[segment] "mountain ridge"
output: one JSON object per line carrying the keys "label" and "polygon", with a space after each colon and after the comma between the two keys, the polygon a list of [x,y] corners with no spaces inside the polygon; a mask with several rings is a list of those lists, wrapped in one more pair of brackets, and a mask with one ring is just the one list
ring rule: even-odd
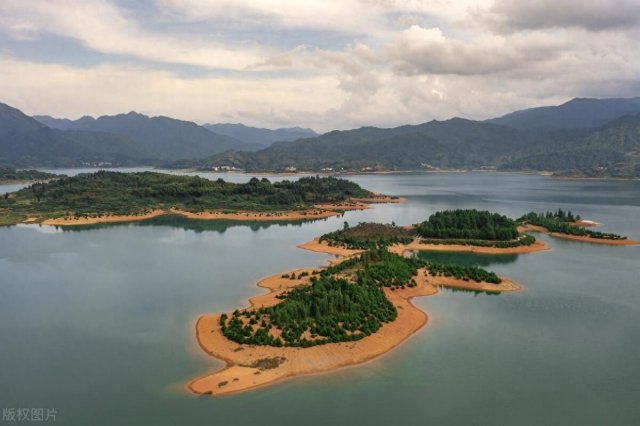
{"label": "mountain ridge", "polygon": [[[603,99],[577,98],[559,105],[522,110],[489,120],[479,121],[456,117],[446,120],[386,128],[364,126],[357,129],[331,131],[321,135],[298,138],[301,128],[263,129],[237,124],[209,125],[246,131],[260,142],[250,145],[249,136],[243,141],[219,134],[197,124],[164,116],[151,117],[135,112],[94,118],[87,115],[75,121],[38,115],[39,122],[4,104],[0,104],[0,163],[16,166],[85,164],[105,161],[118,165],[150,164],[174,168],[193,168],[207,170],[241,169],[249,172],[272,171],[354,172],[408,170],[485,169],[542,171],[565,175],[608,177],[640,177],[640,154],[636,142],[640,133],[640,97]],[[273,134],[280,130],[292,131],[296,140],[274,141]],[[53,129],[45,126],[42,121],[59,128]]]}

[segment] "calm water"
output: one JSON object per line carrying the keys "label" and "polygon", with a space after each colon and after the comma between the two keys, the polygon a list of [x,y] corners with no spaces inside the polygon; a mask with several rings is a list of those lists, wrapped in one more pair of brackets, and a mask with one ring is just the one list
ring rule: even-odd
{"label": "calm water", "polygon": [[[181,390],[184,382],[222,364],[201,354],[194,341],[193,324],[200,313],[234,309],[260,290],[253,285],[260,277],[296,267],[324,264],[325,255],[295,249],[295,245],[348,223],[371,220],[405,224],[419,221],[435,211],[448,208],[483,208],[515,216],[530,210],[571,209],[606,225],[601,228],[640,239],[640,183],[560,181],[534,176],[477,173],[351,177],[368,189],[409,198],[406,204],[384,206],[318,222],[282,225],[191,222],[167,217],[150,223],[113,225],[66,231],[48,227],[22,226],[0,228],[0,407],[55,407],[58,424],[85,425],[327,425],[476,425],[633,425],[640,420],[640,248],[594,246],[540,236],[552,245],[554,251],[507,257],[436,254],[439,259],[481,264],[524,284],[524,292],[495,296],[448,292],[415,301],[431,315],[429,325],[392,353],[366,365],[317,376],[299,378],[240,395],[215,399],[194,397]],[[241,175],[224,175],[225,180],[248,180]]]}

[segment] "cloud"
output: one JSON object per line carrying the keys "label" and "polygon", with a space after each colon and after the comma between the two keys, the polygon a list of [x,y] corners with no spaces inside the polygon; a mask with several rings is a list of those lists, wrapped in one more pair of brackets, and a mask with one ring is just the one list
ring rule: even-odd
{"label": "cloud", "polygon": [[531,1],[509,0],[497,0],[487,13],[486,20],[497,29],[511,31],[530,29],[565,28],[573,27],[596,31],[630,28],[636,26],[640,23],[640,2],[636,0],[541,0]]}
{"label": "cloud", "polygon": [[[118,113],[134,109],[152,115],[167,115],[199,122],[232,121],[267,127],[302,125],[322,131],[371,125],[391,126],[459,116],[484,119],[519,108],[559,103],[576,96],[638,96],[640,89],[639,2],[635,0],[552,1],[476,0],[167,0],[136,2],[51,0],[36,2],[1,0],[0,5],[0,91],[2,100],[30,113],[72,117]],[[65,38],[65,49],[52,50],[49,35]],[[91,65],[76,59],[88,51],[95,53]]]}
{"label": "cloud", "polygon": [[301,121],[304,115],[319,116],[345,97],[338,89],[338,80],[329,76],[321,76],[300,78],[214,77],[185,78],[171,72],[130,66],[114,65],[101,65],[88,68],[78,68],[64,65],[27,62],[0,56],[0,67],[3,71],[3,77],[0,81],[0,91],[5,102],[23,109],[28,115],[51,114],[75,118],[86,114],[97,115],[113,114],[132,110],[151,115],[164,115],[200,122],[215,122],[220,117],[230,117],[237,121],[252,117],[254,125],[270,126],[269,120],[279,116],[281,121],[292,115]]}
{"label": "cloud", "polygon": [[109,2],[98,0],[89,2],[64,0],[56,1],[27,2],[20,0],[4,0],[0,5],[0,23],[12,36],[33,38],[39,35],[46,38],[47,33],[74,39],[86,47],[101,53],[124,55],[152,61],[194,65],[208,68],[241,69],[266,60],[274,52],[260,46],[257,42],[233,44],[213,41],[206,38],[142,30],[137,21]]}

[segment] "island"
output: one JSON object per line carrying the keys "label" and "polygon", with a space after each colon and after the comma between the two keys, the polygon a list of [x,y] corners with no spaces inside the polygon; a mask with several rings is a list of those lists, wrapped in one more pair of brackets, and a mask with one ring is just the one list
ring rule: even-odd
{"label": "island", "polygon": [[0,184],[4,184],[9,183],[9,184],[26,182],[41,181],[46,181],[58,178],[65,177],[67,176],[49,173],[36,170],[18,170],[6,167],[0,166]]}
{"label": "island", "polygon": [[389,250],[398,254],[413,250],[436,251],[460,251],[490,254],[521,254],[549,249],[546,244],[521,231],[517,221],[500,214],[472,209],[459,209],[437,212],[421,223],[407,226],[398,226],[394,224],[381,224],[361,223],[351,228],[346,223],[344,229],[324,235],[317,239],[317,244],[354,249],[367,249],[373,244],[384,244],[389,246]]}
{"label": "island", "polygon": [[[435,295],[440,287],[495,293],[520,290],[518,284],[479,267],[437,263],[393,254],[382,246],[343,258],[327,267],[299,269],[267,277],[257,284],[270,292],[250,299],[250,307],[218,314],[207,314],[200,317],[195,325],[198,344],[206,353],[225,362],[226,366],[222,369],[191,380],[186,387],[195,394],[222,395],[249,390],[293,376],[323,372],[368,361],[393,349],[426,324],[428,315],[410,302],[413,297]],[[343,253],[328,248],[327,253]]]}
{"label": "island", "polygon": [[324,218],[341,214],[347,210],[365,209],[372,203],[401,202],[400,198],[375,194],[348,180],[332,177],[307,176],[294,181],[271,182],[265,178],[252,178],[248,183],[232,183],[219,179],[214,181],[195,176],[187,176],[153,172],[126,173],[107,171],[35,183],[16,192],[4,194],[0,199],[0,225],[9,225],[19,223],[41,223],[51,225],[75,225],[144,220],[167,214],[179,215],[192,219],[215,220],[278,221],[307,220]]}
{"label": "island", "polygon": [[[523,231],[523,219],[515,220],[499,214],[475,210],[452,210],[435,213],[422,223],[401,227],[395,224],[361,223],[351,227],[346,221],[343,228],[323,235],[297,247],[335,256],[326,267],[297,269],[270,276],[258,282],[258,286],[270,292],[251,298],[249,307],[221,313],[202,315],[195,324],[196,337],[199,345],[207,354],[226,362],[226,367],[188,381],[187,388],[195,394],[222,395],[249,390],[293,376],[323,372],[362,363],[385,354],[403,342],[427,323],[428,315],[411,303],[411,298],[434,295],[442,288],[491,294],[522,290],[519,284],[480,267],[424,260],[409,252],[425,250],[462,251],[497,254],[526,253],[549,249],[546,245]],[[581,219],[569,216],[575,228]],[[589,226],[595,222],[583,221]]]}

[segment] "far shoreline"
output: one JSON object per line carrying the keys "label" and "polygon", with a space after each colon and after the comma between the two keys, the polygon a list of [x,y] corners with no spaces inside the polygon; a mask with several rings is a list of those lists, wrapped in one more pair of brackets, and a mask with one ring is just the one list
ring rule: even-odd
{"label": "far shoreline", "polygon": [[539,176],[556,180],[595,181],[639,181],[640,177],[621,177],[603,176],[599,177],[583,176],[563,176],[555,175],[549,171],[519,170],[474,169],[453,169],[431,170],[418,169],[396,170],[362,171],[349,171],[335,172],[319,171],[315,172],[311,171],[285,172],[268,171],[250,172],[241,170],[231,171],[220,171],[201,169],[170,169],[156,168],[156,170],[162,170],[177,173],[206,173],[223,174],[265,177],[271,176],[276,177],[301,176],[357,176],[361,175],[364,176],[421,174],[481,173],[491,173],[510,174],[534,176]]}

